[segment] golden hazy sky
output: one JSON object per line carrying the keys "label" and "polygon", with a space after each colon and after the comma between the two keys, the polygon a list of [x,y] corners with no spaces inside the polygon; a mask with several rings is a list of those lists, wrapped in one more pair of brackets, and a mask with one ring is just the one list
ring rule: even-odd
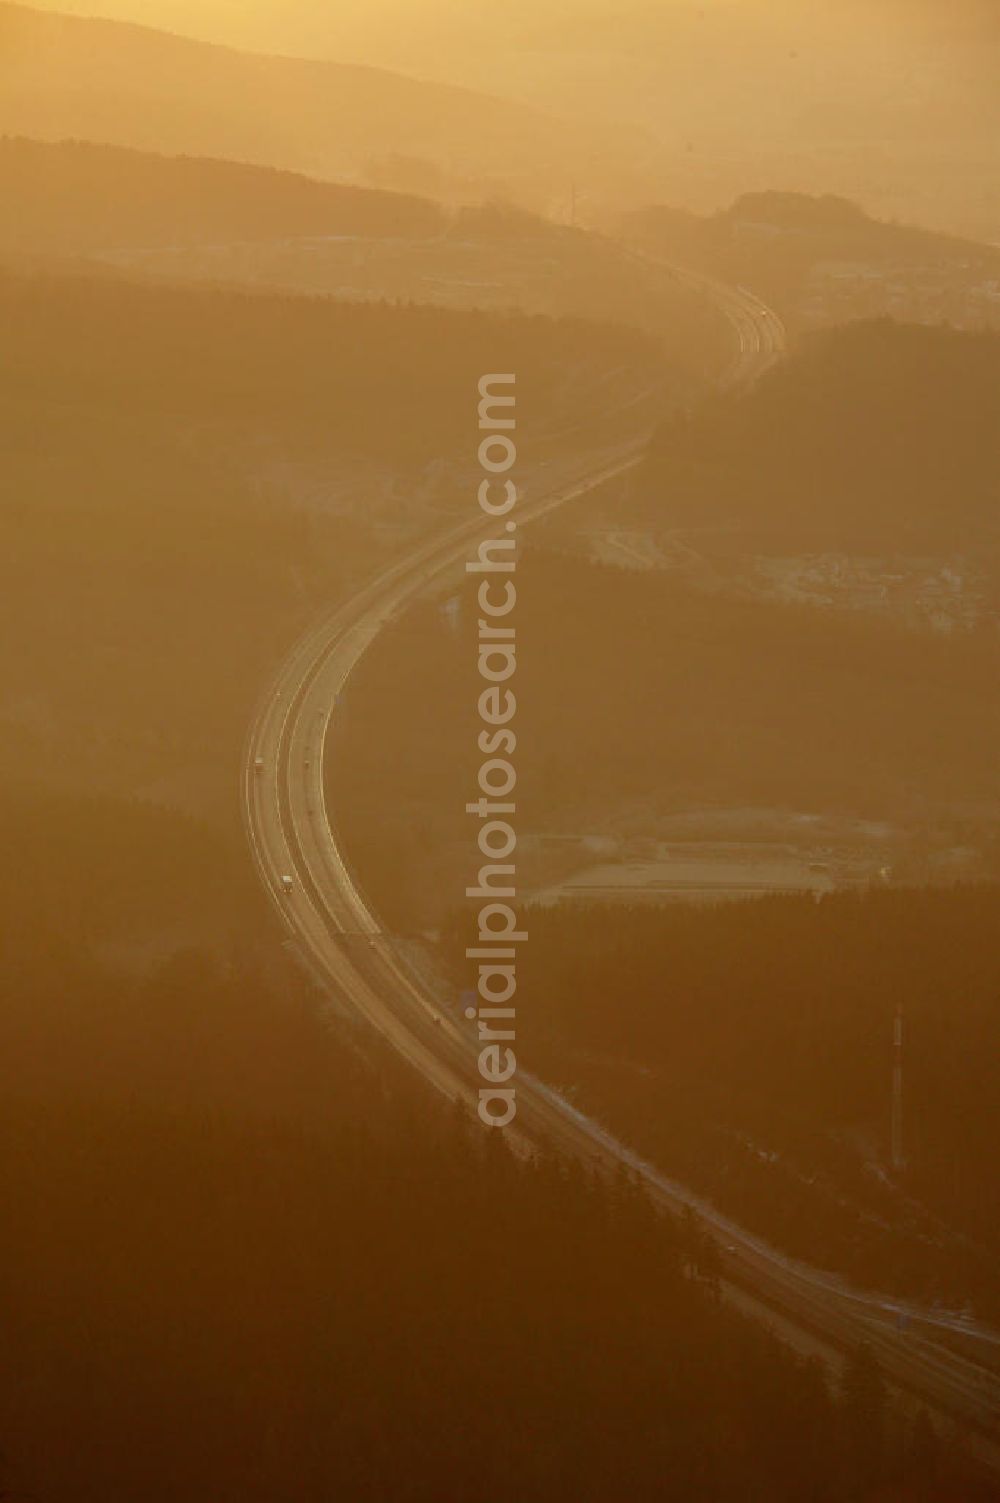
{"label": "golden hazy sky", "polygon": [[842,193],[889,214],[948,225],[978,225],[995,180],[1000,0],[667,0],[255,0],[35,0],[35,9],[128,20],[251,50],[365,63],[514,100],[600,130],[602,124],[644,134],[676,164],[659,191],[705,208],[725,201],[743,189],[766,186]]}
{"label": "golden hazy sky", "polygon": [[113,17],[247,47],[337,56],[345,49],[355,52],[369,41],[379,54],[396,42],[418,42],[425,26],[471,35],[488,32],[502,42],[504,31],[533,35],[560,33],[571,48],[577,34],[604,18],[617,20],[625,13],[656,29],[677,14],[712,25],[749,20],[767,26],[782,22],[806,36],[858,27],[876,32],[900,25],[947,38],[949,31],[1000,30],[1000,4],[995,0],[838,0],[837,5],[819,6],[815,0],[509,0],[501,7],[484,0],[34,0],[36,9]]}

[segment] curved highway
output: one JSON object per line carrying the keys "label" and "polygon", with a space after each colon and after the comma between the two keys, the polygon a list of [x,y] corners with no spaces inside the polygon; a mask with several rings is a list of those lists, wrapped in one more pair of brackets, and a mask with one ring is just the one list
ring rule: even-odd
{"label": "curved highway", "polygon": [[[448,529],[389,566],[298,643],[264,700],[248,737],[242,788],[245,822],[257,870],[304,964],[342,1010],[373,1028],[430,1083],[450,1099],[474,1100],[478,1081],[476,1036],[408,968],[353,877],[327,809],[324,782],[325,745],[343,687],[378,631],[432,585],[461,568],[480,539],[502,535],[502,523],[491,524],[478,512],[470,520]],[[724,1287],[736,1303],[806,1350],[830,1357],[866,1340],[891,1380],[927,1405],[975,1429],[981,1458],[1000,1472],[1000,1377],[941,1341],[946,1327],[966,1341],[978,1333],[959,1321],[853,1290],[840,1281],[787,1259],[666,1178],[523,1069],[518,1076],[518,1114],[507,1140],[520,1150],[554,1149],[606,1171],[626,1165],[643,1178],[653,1199],[674,1211],[691,1205],[717,1237]],[[752,381],[784,352],[785,334],[779,317],[752,295],[672,268],[663,270],[716,302],[735,332],[734,357],[718,384],[731,387]],[[573,501],[638,465],[650,435],[646,432],[591,459],[586,474],[567,478],[519,504],[519,526]]]}

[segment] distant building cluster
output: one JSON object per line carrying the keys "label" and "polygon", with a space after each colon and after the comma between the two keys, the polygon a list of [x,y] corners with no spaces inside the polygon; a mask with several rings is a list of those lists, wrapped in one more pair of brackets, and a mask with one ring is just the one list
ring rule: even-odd
{"label": "distant building cluster", "polygon": [[832,552],[788,557],[754,556],[748,560],[750,572],[747,582],[756,595],[789,602],[892,615],[916,625],[947,633],[973,627],[992,617],[985,578],[960,561],[943,561],[939,558],[854,556]]}
{"label": "distant building cluster", "polygon": [[562,879],[533,893],[529,906],[548,906],[562,902],[715,903],[777,893],[821,896],[839,890],[885,884],[892,876],[883,851],[872,847],[799,846],[759,841],[651,842],[646,859],[621,859],[584,865]]}
{"label": "distant building cluster", "polygon": [[910,264],[890,265],[849,261],[821,261],[812,266],[799,312],[803,323],[820,326],[889,315],[901,321],[931,325],[945,323],[962,329],[1000,329],[1000,280],[983,266],[961,261],[916,265]]}

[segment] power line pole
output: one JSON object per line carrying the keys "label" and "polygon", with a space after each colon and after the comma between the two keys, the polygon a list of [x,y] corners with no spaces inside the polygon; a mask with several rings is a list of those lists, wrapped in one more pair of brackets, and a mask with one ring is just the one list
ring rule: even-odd
{"label": "power line pole", "polygon": [[894,1022],[892,1082],[891,1137],[891,1166],[894,1171],[899,1172],[904,1168],[902,1108],[903,1110],[903,1008],[901,1003],[897,1005]]}

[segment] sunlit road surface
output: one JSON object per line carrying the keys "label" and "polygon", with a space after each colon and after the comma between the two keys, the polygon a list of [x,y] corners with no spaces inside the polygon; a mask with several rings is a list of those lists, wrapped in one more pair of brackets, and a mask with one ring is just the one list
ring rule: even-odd
{"label": "sunlit road surface", "polygon": [[[299,642],[267,695],[248,737],[242,791],[247,832],[258,872],[301,960],[342,1011],[370,1026],[448,1099],[473,1102],[478,1084],[476,1033],[411,972],[356,883],[340,844],[334,810],[328,810],[324,784],[325,746],[339,696],[364,653],[383,626],[433,585],[463,567],[482,538],[503,536],[503,523],[490,523],[478,512],[468,520],[443,532],[392,564]],[[734,1225],[686,1190],[670,1181],[523,1069],[518,1076],[518,1115],[506,1138],[518,1152],[556,1151],[608,1172],[627,1166],[644,1181],[653,1200],[675,1212],[691,1205],[717,1237],[724,1287],[737,1304],[806,1350],[833,1356],[867,1340],[890,1380],[935,1410],[971,1427],[981,1459],[1000,1472],[1000,1377],[941,1343],[947,1329],[988,1349],[997,1338],[958,1317],[915,1309],[850,1288],[836,1278],[797,1264]],[[751,381],[781,355],[786,340],[779,318],[748,293],[665,268],[717,302],[736,333],[736,352],[719,385],[731,387]],[[648,427],[634,439],[590,458],[586,473],[554,480],[555,465],[545,471],[546,491],[519,504],[519,527],[567,505],[638,465],[649,437]]]}

